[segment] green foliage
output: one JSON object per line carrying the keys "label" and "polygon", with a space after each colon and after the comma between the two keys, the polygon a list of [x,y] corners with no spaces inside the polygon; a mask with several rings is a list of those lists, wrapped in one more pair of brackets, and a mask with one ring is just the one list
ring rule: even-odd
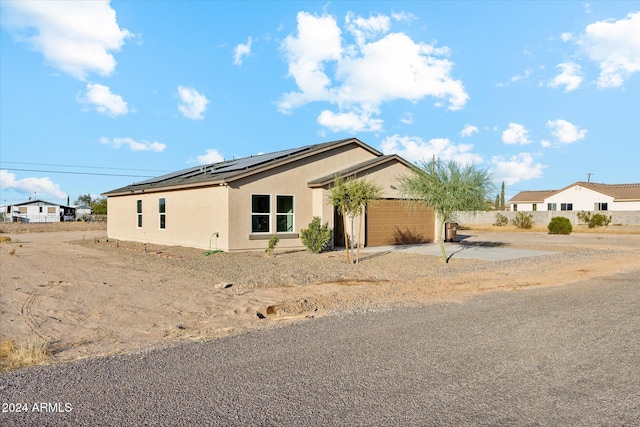
{"label": "green foliage", "polygon": [[94,199],[92,203],[90,205],[92,209],[94,214],[99,215],[106,215],[107,213],[107,198],[105,197],[101,197],[103,198],[98,198]]}
{"label": "green foliage", "polygon": [[265,253],[269,256],[272,256],[273,252],[275,248],[279,242],[280,238],[278,236],[274,236],[269,239],[268,243],[268,247],[269,248],[265,249]]}
{"label": "green foliage", "polygon": [[557,216],[558,217],[553,217],[548,225],[548,229],[550,234],[564,234],[569,235],[572,231],[572,225],[569,219],[565,217]]}
{"label": "green foliage", "polygon": [[319,253],[326,249],[327,246],[331,239],[331,232],[327,222],[322,226],[320,217],[314,216],[307,229],[301,229],[301,241],[310,252],[315,253]]}
{"label": "green foliage", "polygon": [[437,239],[440,245],[443,261],[447,262],[446,254],[442,240],[442,228],[445,222],[454,222],[452,216],[455,211],[462,211],[483,210],[486,206],[486,201],[489,195],[494,189],[489,172],[473,164],[461,165],[453,161],[447,161],[435,160],[419,163],[410,176],[404,176],[399,179],[400,191],[409,198],[418,200],[426,205],[434,208],[439,220],[438,235]]}
{"label": "green foliage", "polygon": [[578,220],[586,224],[590,228],[605,226],[609,225],[613,217],[600,214],[593,214],[589,212],[582,211],[577,214]]}
{"label": "green foliage", "polygon": [[512,224],[518,228],[523,229],[531,229],[534,224],[533,218],[533,214],[528,214],[524,212],[518,212],[516,216],[512,221]]}
{"label": "green foliage", "polygon": [[504,226],[508,225],[509,221],[507,217],[504,215],[500,213],[497,213],[496,216],[495,215],[496,220],[494,224],[496,226]]}
{"label": "green foliage", "polygon": [[504,211],[505,209],[505,184],[503,180],[501,188],[500,201],[500,205],[499,209]]}

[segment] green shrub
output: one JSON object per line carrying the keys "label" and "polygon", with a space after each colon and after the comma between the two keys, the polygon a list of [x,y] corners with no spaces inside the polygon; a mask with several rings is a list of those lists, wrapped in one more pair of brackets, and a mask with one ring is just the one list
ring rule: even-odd
{"label": "green shrub", "polygon": [[607,217],[606,215],[600,214],[593,214],[589,212],[582,211],[577,214],[578,220],[586,224],[590,228],[592,228],[604,226],[608,226],[612,220],[611,216]]}
{"label": "green shrub", "polygon": [[328,222],[321,226],[321,218],[314,216],[307,229],[301,230],[301,241],[311,253],[319,253],[326,249],[331,239],[331,231],[328,226]]}
{"label": "green shrub", "polygon": [[265,253],[269,256],[271,256],[272,255],[275,248],[279,241],[280,240],[278,236],[274,236],[269,239],[268,243],[268,247],[269,248],[265,249]]}
{"label": "green shrub", "polygon": [[548,225],[548,229],[550,234],[564,234],[569,235],[572,231],[572,225],[569,219],[565,217],[553,217]]}
{"label": "green shrub", "polygon": [[504,215],[500,213],[497,213],[496,216],[495,215],[496,220],[494,224],[496,226],[504,226],[508,225],[509,221],[507,217]]}
{"label": "green shrub", "polygon": [[524,212],[518,212],[516,216],[512,221],[512,224],[518,228],[523,229],[531,229],[534,224],[533,218],[533,214],[528,214]]}

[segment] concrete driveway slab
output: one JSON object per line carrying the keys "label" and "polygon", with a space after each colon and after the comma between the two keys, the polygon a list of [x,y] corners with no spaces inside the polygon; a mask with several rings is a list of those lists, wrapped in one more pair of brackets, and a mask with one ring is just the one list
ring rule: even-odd
{"label": "concrete driveway slab", "polygon": [[[497,261],[547,255],[554,253],[548,251],[521,249],[506,246],[466,243],[445,243],[445,249],[447,257],[483,260],[490,261]],[[438,243],[431,243],[429,244],[403,245],[394,245],[365,248],[361,249],[361,253],[398,252],[402,252],[413,253],[436,256],[441,256],[441,251]]]}

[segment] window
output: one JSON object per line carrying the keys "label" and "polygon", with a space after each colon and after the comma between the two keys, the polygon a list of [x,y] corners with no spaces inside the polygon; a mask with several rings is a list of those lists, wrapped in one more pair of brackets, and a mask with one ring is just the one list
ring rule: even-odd
{"label": "window", "polygon": [[555,211],[557,210],[557,206],[556,203],[548,203],[548,209],[546,210],[551,211]]}
{"label": "window", "polygon": [[518,210],[517,206],[518,206],[517,204],[513,204],[513,210],[514,212]]}
{"label": "window", "polygon": [[277,225],[276,232],[294,232],[294,203],[293,196],[282,196],[278,195],[276,198],[277,211],[276,212],[276,219]]}
{"label": "window", "polygon": [[19,213],[22,214],[26,214],[27,212],[27,207],[19,207],[18,210]]}
{"label": "window", "polygon": [[608,203],[605,202],[601,203],[596,202],[594,205],[594,210],[599,211],[607,211],[608,209]]}
{"label": "window", "polygon": [[137,227],[140,228],[142,227],[142,200],[137,200]]}
{"label": "window", "polygon": [[532,204],[532,209],[533,211],[537,211],[537,204],[533,203],[535,204]]}
{"label": "window", "polygon": [[39,213],[43,213],[43,208],[41,205],[39,208]]}
{"label": "window", "polygon": [[561,203],[561,211],[572,211],[573,209],[572,203]]}
{"label": "window", "polygon": [[268,233],[270,230],[270,195],[252,195],[252,233]]}
{"label": "window", "polygon": [[165,198],[159,198],[159,228],[161,229],[165,229],[166,227],[166,207]]}

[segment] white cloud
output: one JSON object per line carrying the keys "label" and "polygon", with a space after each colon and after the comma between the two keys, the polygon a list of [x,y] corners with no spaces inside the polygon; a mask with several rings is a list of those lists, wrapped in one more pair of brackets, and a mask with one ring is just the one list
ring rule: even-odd
{"label": "white cloud", "polygon": [[560,37],[562,41],[566,42],[572,39],[572,37],[573,37],[571,33],[565,32],[566,33],[562,33]]}
{"label": "white cloud", "polygon": [[35,194],[36,197],[45,199],[48,197],[52,197],[56,199],[65,199],[68,195],[61,191],[59,185],[54,183],[47,177],[40,178],[30,177],[17,180],[15,174],[9,172],[5,170],[0,170],[0,189],[5,190],[12,190],[31,196]]}
{"label": "white cloud", "polygon": [[251,51],[252,39],[250,36],[246,44],[239,44],[235,47],[234,54],[234,65],[241,66],[244,57],[250,55]]}
{"label": "white cloud", "polygon": [[111,116],[123,115],[128,113],[128,108],[127,104],[120,95],[113,94],[108,86],[97,84],[92,84],[90,83],[86,85],[87,91],[84,97],[79,100],[80,102],[94,104],[97,111],[104,114]]}
{"label": "white cloud", "polygon": [[559,64],[555,67],[560,69],[561,73],[554,78],[547,86],[556,88],[554,87],[564,86],[565,90],[565,93],[577,89],[581,84],[583,80],[581,73],[581,68],[579,64],[569,62]]}
{"label": "white cloud", "polygon": [[104,76],[110,76],[115,69],[116,62],[112,54],[120,49],[126,38],[133,36],[128,30],[120,28],[116,20],[116,12],[110,7],[109,1],[2,1],[2,25],[12,32],[16,40],[27,43],[35,50],[42,53],[47,63],[54,67],[67,73],[80,80],[84,80],[87,74],[94,72]]}
{"label": "white cloud", "polygon": [[196,157],[198,164],[209,164],[216,163],[224,161],[224,157],[215,149],[206,149],[204,154]]}
{"label": "white cloud", "polygon": [[549,120],[547,123],[547,127],[551,129],[551,133],[560,143],[569,144],[577,141],[584,138],[588,130],[580,129],[575,125],[565,120],[559,119],[557,120]]}
{"label": "white cloud", "polygon": [[495,182],[499,182],[504,181],[506,185],[512,185],[518,182],[541,177],[545,166],[539,163],[535,163],[533,157],[530,153],[520,153],[509,158],[505,158],[501,156],[494,156],[491,161],[493,165],[491,172]]}
{"label": "white cloud", "polygon": [[181,102],[178,106],[179,111],[187,118],[194,120],[202,120],[209,101],[204,95],[199,93],[194,89],[181,86],[178,86],[179,95]]}
{"label": "white cloud", "polygon": [[521,124],[513,123],[509,123],[508,128],[502,132],[502,141],[506,144],[529,144],[531,141],[528,136],[529,131]]}
{"label": "white cloud", "polygon": [[438,138],[429,140],[428,142],[419,137],[394,135],[386,138],[381,143],[380,150],[386,154],[397,154],[409,161],[413,162],[424,161],[429,161],[434,157],[445,161],[454,160],[459,163],[464,164],[481,163],[482,159],[479,155],[472,152],[473,145],[469,144],[461,144],[457,145],[445,138]]}
{"label": "white cloud", "polygon": [[[356,40],[356,44],[348,44],[334,17],[329,15],[316,16],[301,11],[298,15],[297,35],[288,35],[282,45],[289,68],[289,76],[294,78],[298,90],[284,94],[278,103],[279,111],[289,113],[294,109],[311,102],[326,102],[336,105],[339,111],[333,116],[372,114],[378,114],[381,103],[402,99],[417,102],[428,96],[447,101],[450,110],[462,109],[469,97],[461,81],[453,79],[450,74],[454,64],[446,58],[449,52],[447,47],[437,48],[433,45],[416,42],[404,33],[390,33],[390,19],[382,14],[364,19],[349,13],[346,18],[346,29]],[[377,126],[369,126],[369,130],[376,130]],[[334,71],[331,78],[327,70]],[[325,120],[328,115],[323,111]]]}
{"label": "white cloud", "polygon": [[382,130],[382,120],[372,118],[371,114],[365,113],[348,112],[344,113],[334,113],[328,110],[324,110],[318,117],[318,123],[323,126],[335,132],[350,132],[373,131],[378,131]]}
{"label": "white cloud", "polygon": [[400,119],[401,122],[405,124],[412,124],[414,120],[414,117],[412,113],[408,112],[407,112],[403,114],[403,115]]}
{"label": "white cloud", "polygon": [[151,142],[145,140],[137,141],[132,138],[128,137],[123,137],[110,139],[103,136],[100,140],[101,144],[110,145],[117,149],[124,145],[129,146],[131,151],[147,151],[160,152],[165,151],[166,145],[158,142],[157,141]]}
{"label": "white cloud", "polygon": [[578,43],[589,58],[600,66],[600,75],[597,83],[600,88],[620,87],[633,73],[640,72],[640,12],[628,13],[626,18],[615,21],[599,21],[587,26],[584,33],[580,36]]}
{"label": "white cloud", "polygon": [[468,137],[479,131],[477,127],[472,125],[466,124],[461,132],[461,136],[464,137]]}

